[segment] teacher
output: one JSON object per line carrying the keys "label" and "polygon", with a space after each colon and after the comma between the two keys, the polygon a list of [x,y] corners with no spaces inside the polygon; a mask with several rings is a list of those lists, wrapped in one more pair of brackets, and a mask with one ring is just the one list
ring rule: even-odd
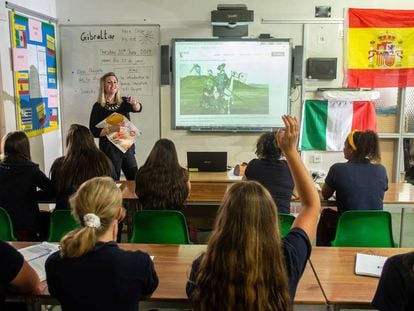
{"label": "teacher", "polygon": [[97,101],[93,106],[90,117],[89,127],[94,136],[99,139],[99,147],[109,158],[112,161],[118,181],[120,178],[121,168],[127,180],[134,180],[137,170],[137,163],[135,157],[135,143],[124,153],[109,141],[107,137],[111,133],[120,131],[121,124],[113,125],[103,128],[96,127],[97,124],[115,112],[123,115],[130,120],[130,112],[141,112],[142,106],[133,96],[121,97],[119,90],[119,86],[118,79],[114,72],[108,72],[100,78],[100,87]]}

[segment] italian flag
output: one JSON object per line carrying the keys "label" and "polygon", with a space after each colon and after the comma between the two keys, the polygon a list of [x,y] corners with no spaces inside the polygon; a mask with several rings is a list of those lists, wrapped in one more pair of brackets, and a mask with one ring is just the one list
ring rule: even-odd
{"label": "italian flag", "polygon": [[376,119],[375,106],[372,101],[339,101],[317,100],[306,100],[304,104],[302,119],[300,143],[301,150],[315,150],[338,151],[343,150],[344,143],[349,133],[353,130],[376,130]]}

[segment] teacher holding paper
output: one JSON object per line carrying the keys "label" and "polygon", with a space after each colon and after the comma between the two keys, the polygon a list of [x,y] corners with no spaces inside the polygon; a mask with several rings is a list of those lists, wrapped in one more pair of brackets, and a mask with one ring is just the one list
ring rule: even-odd
{"label": "teacher holding paper", "polygon": [[137,163],[135,157],[135,146],[134,144],[124,153],[113,144],[107,137],[109,134],[120,131],[122,123],[116,123],[103,128],[96,127],[97,124],[115,112],[124,116],[130,121],[130,112],[141,112],[143,106],[133,96],[121,97],[119,90],[119,86],[118,79],[114,72],[108,72],[100,78],[100,87],[97,101],[93,106],[90,117],[89,127],[95,137],[99,138],[99,147],[111,160],[115,169],[118,181],[120,178],[120,174],[122,170],[127,180],[134,180],[137,169]]}

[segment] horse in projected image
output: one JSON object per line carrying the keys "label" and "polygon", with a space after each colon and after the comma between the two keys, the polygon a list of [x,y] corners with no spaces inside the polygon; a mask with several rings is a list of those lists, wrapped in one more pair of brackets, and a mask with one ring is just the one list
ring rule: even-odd
{"label": "horse in projected image", "polygon": [[231,108],[234,103],[234,94],[233,90],[234,86],[234,81],[237,80],[241,82],[244,82],[246,78],[246,74],[232,71],[229,79],[226,74],[226,76],[218,77],[214,77],[211,70],[209,70],[208,73],[209,74],[204,87],[202,97],[200,101],[200,107],[204,113],[218,114],[216,113],[225,114],[231,114]]}

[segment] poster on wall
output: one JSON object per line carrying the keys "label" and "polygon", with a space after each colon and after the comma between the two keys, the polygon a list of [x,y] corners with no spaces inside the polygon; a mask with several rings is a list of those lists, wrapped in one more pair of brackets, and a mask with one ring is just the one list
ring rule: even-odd
{"label": "poster on wall", "polygon": [[52,24],[10,12],[12,49],[12,58],[14,78],[17,119],[17,129],[23,131],[30,137],[35,136],[50,131],[59,129],[59,120],[58,116],[59,102],[57,83],[56,47],[55,32],[55,28]]}

